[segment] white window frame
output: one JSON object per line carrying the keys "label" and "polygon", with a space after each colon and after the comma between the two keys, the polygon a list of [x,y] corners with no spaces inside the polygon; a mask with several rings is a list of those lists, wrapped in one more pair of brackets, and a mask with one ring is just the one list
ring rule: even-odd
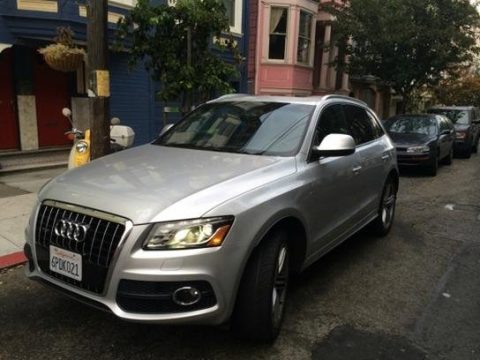
{"label": "white window frame", "polygon": [[[242,26],[243,6],[243,2],[246,0],[234,0],[235,2],[234,15],[235,13],[233,24],[234,22],[234,26],[230,26],[230,32],[237,35],[242,35]],[[167,4],[170,6],[175,6],[177,1],[178,0],[167,0]]]}
{"label": "white window frame", "polygon": [[129,9],[130,9],[136,6],[137,2],[137,0],[109,0],[108,2],[110,6],[111,5],[122,8]]}
{"label": "white window frame", "polygon": [[233,24],[235,25],[231,26],[230,27],[230,31],[235,34],[241,35],[242,33],[242,29],[243,9],[243,4],[244,0],[234,0],[235,2],[234,14],[235,13]]}

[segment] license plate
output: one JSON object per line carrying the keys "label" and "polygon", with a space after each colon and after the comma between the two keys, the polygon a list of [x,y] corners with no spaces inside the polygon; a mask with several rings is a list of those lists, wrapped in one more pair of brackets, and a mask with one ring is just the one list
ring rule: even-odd
{"label": "license plate", "polygon": [[76,253],[63,249],[51,245],[49,246],[50,254],[50,270],[57,273],[79,281],[83,280],[82,279],[82,257],[80,254]]}

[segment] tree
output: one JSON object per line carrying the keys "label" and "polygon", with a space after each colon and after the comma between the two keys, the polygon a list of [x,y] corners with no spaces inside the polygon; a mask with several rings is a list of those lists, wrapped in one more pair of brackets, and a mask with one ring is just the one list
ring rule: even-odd
{"label": "tree", "polygon": [[480,106],[480,76],[474,73],[462,71],[456,76],[450,77],[440,81],[438,85],[432,89],[435,98],[438,103],[445,105],[470,106]]}
{"label": "tree", "polygon": [[[235,43],[229,29],[229,22],[223,2],[218,0],[177,0],[176,6],[160,5],[151,5],[149,0],[139,0],[135,8],[119,23],[118,38],[123,47],[128,49],[130,66],[142,61],[153,80],[160,82],[159,98],[165,102],[181,100],[183,112],[189,112],[193,103],[205,101],[214,93],[225,93],[233,91],[229,81],[238,77],[238,70],[236,64],[240,59]],[[221,58],[221,53],[228,52],[233,62],[228,63]],[[212,39],[217,39],[212,47]]]}
{"label": "tree", "polygon": [[350,0],[346,6],[323,5],[324,9],[336,16],[334,27],[335,40],[338,46],[343,47],[346,57],[336,59],[336,66],[343,67],[351,74],[357,76],[374,75],[382,80],[404,98],[404,110],[409,110],[412,94],[423,86],[435,85],[456,65],[471,61],[474,53],[478,53],[475,30],[480,26],[480,15],[469,0]]}

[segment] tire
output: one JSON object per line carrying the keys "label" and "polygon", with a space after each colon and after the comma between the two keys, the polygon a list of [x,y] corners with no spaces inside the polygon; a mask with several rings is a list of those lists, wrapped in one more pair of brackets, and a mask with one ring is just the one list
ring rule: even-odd
{"label": "tire", "polygon": [[237,336],[246,339],[264,342],[273,342],[278,335],[283,321],[289,278],[289,252],[286,234],[279,231],[266,237],[255,250],[246,266],[238,292],[236,304],[232,318],[232,328]]}
{"label": "tire", "polygon": [[475,142],[474,140],[474,142],[472,146],[472,152],[474,153],[478,153],[479,139],[478,137]]}
{"label": "tire", "polygon": [[443,163],[446,165],[451,165],[453,160],[453,147],[452,147],[449,153],[450,154],[446,156],[448,157],[445,157]]}
{"label": "tire", "polygon": [[397,190],[395,182],[393,178],[389,177],[386,182],[383,189],[377,217],[369,224],[369,229],[371,233],[377,236],[382,237],[387,235],[390,231],[393,224],[395,213],[396,200]]}
{"label": "tire", "polygon": [[438,171],[438,165],[439,167],[438,160],[438,155],[436,155],[432,160],[431,164],[429,164],[429,165],[426,170],[427,170],[427,174],[431,176],[436,176]]}

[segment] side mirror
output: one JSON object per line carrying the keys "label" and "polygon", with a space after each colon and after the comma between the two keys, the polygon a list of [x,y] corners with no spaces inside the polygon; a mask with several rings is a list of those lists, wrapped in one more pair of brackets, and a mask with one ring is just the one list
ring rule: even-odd
{"label": "side mirror", "polygon": [[166,125],[162,128],[162,129],[160,133],[160,136],[167,132],[171,127],[173,127],[174,124],[168,124]]}
{"label": "side mirror", "polygon": [[313,154],[319,157],[330,157],[347,156],[353,154],[355,150],[356,145],[354,139],[350,135],[340,134],[328,134],[323,140],[319,146],[313,148]]}
{"label": "side mirror", "polygon": [[62,109],[62,112],[63,116],[68,117],[66,118],[70,118],[72,116],[72,112],[68,107],[67,109],[66,107]]}
{"label": "side mirror", "polygon": [[117,117],[113,117],[111,120],[111,125],[116,126],[114,125],[119,125],[121,122],[119,118]]}
{"label": "side mirror", "polygon": [[439,134],[442,135],[448,135],[452,134],[452,131],[450,130],[444,130]]}

